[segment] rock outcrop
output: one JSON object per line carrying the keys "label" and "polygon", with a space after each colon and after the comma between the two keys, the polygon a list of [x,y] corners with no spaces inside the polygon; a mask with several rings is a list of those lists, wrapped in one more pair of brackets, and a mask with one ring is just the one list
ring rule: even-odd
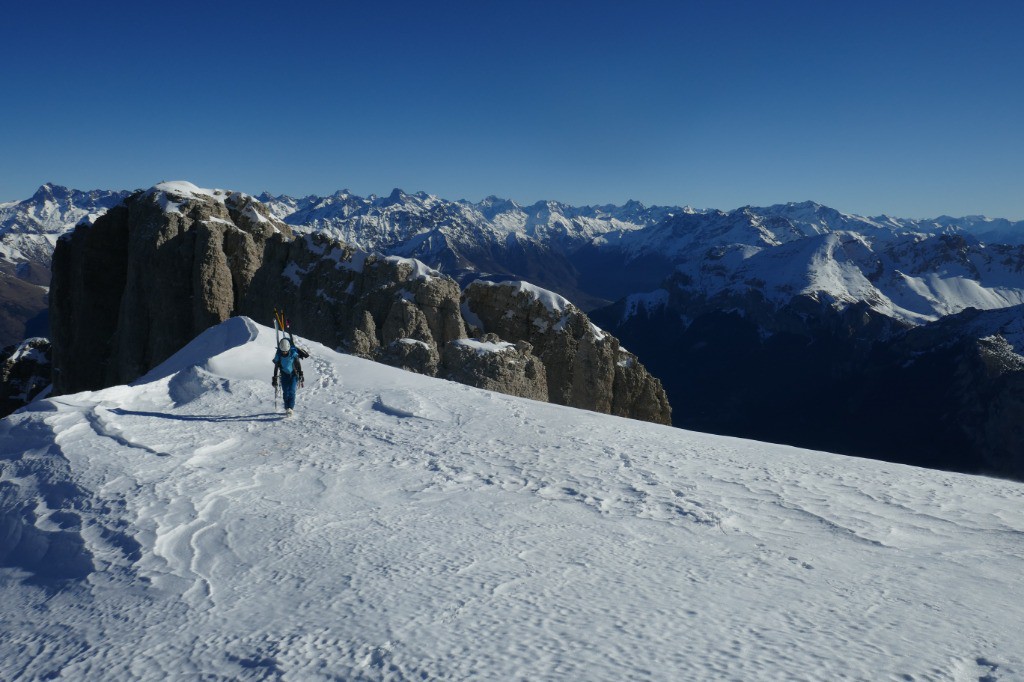
{"label": "rock outcrop", "polygon": [[50,351],[52,346],[46,338],[30,338],[21,343],[5,347],[0,353],[0,418],[7,415],[30,402],[50,385],[51,367]]}
{"label": "rock outcrop", "polygon": [[671,423],[671,409],[659,380],[649,374],[633,355],[621,347],[617,339],[595,326],[584,313],[563,297],[525,282],[505,282],[500,284],[478,281],[468,285],[463,295],[463,303],[473,323],[484,332],[494,333],[510,342],[528,342],[545,367],[549,402],[666,424]]}
{"label": "rock outcrop", "polygon": [[956,367],[954,388],[960,413],[959,425],[977,454],[980,470],[1024,480],[1024,455],[1020,450],[1020,444],[1024,442],[1024,360],[1002,336],[996,335],[980,339],[969,345]]}
{"label": "rock outcrop", "polygon": [[68,392],[131,381],[165,359],[204,329],[227,318],[241,304],[268,250],[285,248],[291,238],[290,228],[267,217],[258,202],[240,193],[201,190],[185,183],[170,183],[133,195],[92,224],[84,224],[60,240],[54,253],[51,292],[51,334],[54,347],[54,383],[56,392]]}
{"label": "rock outcrop", "polygon": [[542,401],[548,401],[549,395],[544,365],[532,352],[532,346],[524,341],[513,343],[503,341],[495,334],[486,334],[479,339],[458,339],[446,345],[444,351],[445,378],[469,385]]}
{"label": "rock outcrop", "polygon": [[296,235],[257,201],[245,194],[197,188],[187,183],[166,183],[134,195],[91,224],[84,224],[60,241],[54,254],[51,305],[55,392],[64,393],[130,382],[157,365],[205,329],[237,314],[265,321],[275,306],[286,309],[295,333],[351,353],[410,370],[497,391],[667,424],[669,408],[659,384],[611,337],[600,332],[572,305],[564,319],[551,318],[543,328],[502,327],[490,320],[507,312],[496,308],[508,301],[510,320],[542,313],[525,309],[526,300],[480,298],[478,315],[488,320],[485,331],[501,336],[468,342],[459,284],[416,260],[368,254],[320,234]]}

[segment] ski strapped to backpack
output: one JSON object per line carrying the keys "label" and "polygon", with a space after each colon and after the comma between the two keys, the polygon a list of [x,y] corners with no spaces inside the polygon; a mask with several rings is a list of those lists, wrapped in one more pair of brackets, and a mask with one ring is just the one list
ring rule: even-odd
{"label": "ski strapped to backpack", "polygon": [[[296,344],[294,334],[290,326],[290,322],[285,316],[283,309],[279,311],[275,306],[274,311],[275,341],[278,348],[280,345],[280,341],[286,334],[291,346],[297,351],[298,356],[295,360],[295,367],[294,372],[298,375],[300,388],[304,386],[304,377],[301,366],[300,360],[311,356],[307,351]],[[275,408],[276,406],[276,389],[275,391]]]}
{"label": "ski strapped to backpack", "polygon": [[[275,307],[274,312],[275,346],[275,350],[279,348],[282,330],[281,319],[276,308]],[[272,383],[274,390],[275,412],[277,408],[279,385],[277,379],[277,368],[275,365],[275,373]]]}

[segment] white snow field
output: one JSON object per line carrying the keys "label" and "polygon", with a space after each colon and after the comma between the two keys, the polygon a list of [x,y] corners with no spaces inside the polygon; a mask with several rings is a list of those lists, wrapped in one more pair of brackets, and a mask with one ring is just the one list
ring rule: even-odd
{"label": "white snow field", "polygon": [[346,356],[313,343],[295,418],[280,419],[270,384],[275,334],[242,317],[209,330],[137,384],[38,401],[0,424],[0,680],[1024,680],[1024,484],[927,470],[679,430],[481,391]]}

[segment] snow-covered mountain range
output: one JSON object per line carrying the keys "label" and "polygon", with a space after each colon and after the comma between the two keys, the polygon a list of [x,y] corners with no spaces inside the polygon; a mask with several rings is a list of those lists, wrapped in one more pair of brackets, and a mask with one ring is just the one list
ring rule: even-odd
{"label": "snow-covered mountain range", "polygon": [[49,265],[57,239],[72,229],[82,219],[100,215],[123,200],[128,193],[99,190],[85,192],[45,183],[27,200],[0,203],[0,347],[19,343],[28,337],[48,335],[47,292],[50,282]]}
{"label": "snow-covered mountain range", "polygon": [[[291,225],[296,232],[326,232],[364,249],[419,259],[464,284],[474,279],[525,280],[567,297],[623,342],[666,386],[675,425],[881,457],[896,457],[914,448],[892,444],[891,430],[849,419],[844,408],[822,414],[821,391],[851,391],[848,379],[874,376],[880,384],[860,389],[880,405],[891,392],[883,368],[921,356],[904,354],[903,333],[972,310],[1015,310],[1024,303],[1024,223],[975,216],[921,220],[849,215],[810,201],[725,211],[641,205],[574,207],[551,201],[526,206],[492,196],[480,202],[452,201],[422,193],[409,194],[397,189],[385,197],[358,197],[344,190],[328,197],[259,196],[271,214]],[[40,248],[16,246],[23,237],[49,244],[70,228],[88,201],[75,198],[73,208],[57,210],[60,196],[80,196],[72,191],[45,185],[30,201],[4,206],[9,253],[41,253]],[[0,282],[16,293],[0,294],[0,300],[24,300],[0,320],[7,344],[16,342],[45,325],[45,300],[40,290],[27,291],[17,276]],[[951,466],[972,471],[990,471],[987,457],[971,455]],[[12,215],[67,216],[67,220],[37,221],[23,229]],[[97,194],[90,212],[101,212],[117,193]],[[1014,391],[1001,384],[976,391],[979,398]],[[1006,330],[986,323],[986,334],[967,339],[971,344]],[[949,325],[944,331],[975,335],[969,326]],[[959,414],[934,417],[946,425],[968,417]],[[958,440],[946,438],[946,447],[966,452]],[[917,427],[934,434],[937,425],[922,421]],[[875,433],[875,439],[854,447],[864,433]],[[24,274],[33,270],[28,260],[17,265]],[[949,356],[939,364],[952,369],[957,363]],[[994,427],[960,428],[977,434]],[[937,392],[921,384],[913,390]],[[964,347],[961,360],[975,351]]]}
{"label": "snow-covered mountain range", "polygon": [[515,270],[515,275],[526,276],[519,252],[546,263],[546,272],[534,273],[543,285],[583,299],[584,305],[646,292],[634,288],[645,283],[656,289],[670,273],[708,298],[755,289],[774,304],[784,304],[797,295],[808,293],[840,306],[864,300],[880,313],[915,324],[971,307],[989,309],[1024,302],[1024,223],[974,217],[915,220],[847,215],[812,202],[722,211],[672,207],[647,208],[634,201],[623,206],[573,207],[546,201],[527,207],[491,196],[478,204],[446,201],[426,194],[408,195],[396,189],[389,197],[362,199],[343,191],[329,198],[260,197],[291,225],[328,232],[367,249],[391,252],[473,276]]}
{"label": "snow-covered mountain range", "polygon": [[656,224],[678,209],[659,207],[646,207],[636,201],[621,205],[575,207],[554,201],[542,201],[525,207],[512,200],[490,196],[478,203],[445,200],[425,193],[408,194],[397,188],[388,196],[362,198],[343,190],[327,197],[310,196],[300,199],[263,193],[257,198],[271,207],[274,214],[289,224],[329,233],[342,240],[368,250],[389,251],[399,247],[415,251],[424,243],[444,239],[456,244],[485,240],[500,243],[509,238],[534,239],[547,244],[566,245],[585,243],[610,231],[632,231]]}
{"label": "snow-covered mountain range", "polygon": [[[668,277],[676,273],[674,284],[710,298],[755,292],[777,306],[799,295],[815,296],[839,307],[862,300],[879,312],[914,325],[971,307],[990,309],[1024,302],[1024,223],[974,216],[917,220],[849,215],[812,202],[741,208],[732,211],[698,210],[687,207],[649,207],[639,204],[575,207],[548,200],[524,207],[512,200],[489,197],[478,203],[447,200],[423,193],[408,194],[397,188],[388,197],[360,197],[343,190],[329,196],[295,198],[264,193],[258,197],[274,215],[298,229],[323,232],[365,250],[415,258],[464,280],[488,275],[524,278],[568,296],[588,310],[628,295],[644,295],[661,288]],[[28,200],[0,205],[0,255],[8,260],[45,262],[55,240],[88,214],[97,215],[124,198],[126,192],[83,192],[45,184]]]}
{"label": "snow-covered mountain range", "polygon": [[[716,211],[674,216],[649,229],[609,234],[604,238],[628,260],[640,258],[663,258],[673,265],[672,287],[717,302],[733,297],[758,296],[777,309],[802,295],[840,308],[861,301],[878,313],[913,325],[972,307],[989,310],[1024,303],[1024,224],[974,218],[915,221],[845,215],[821,205],[808,202],[759,209],[745,208],[727,213]],[[638,302],[651,306],[651,297],[642,295]]]}
{"label": "snow-covered mountain range", "polygon": [[97,217],[122,201],[130,193],[123,191],[98,190],[81,191],[47,183],[41,186],[29,199],[0,203],[0,259],[13,263],[27,262],[48,263],[57,238],[71,229],[84,218]]}
{"label": "snow-covered mountain range", "polygon": [[136,384],[38,401],[0,424],[0,679],[119,680],[226,679],[263,680],[579,679],[1010,680],[1024,677],[1020,576],[1024,570],[1024,489],[1020,483],[928,470],[672,429],[479,390],[341,355],[313,342],[297,418],[281,420],[267,377],[275,334],[241,317],[209,330]]}

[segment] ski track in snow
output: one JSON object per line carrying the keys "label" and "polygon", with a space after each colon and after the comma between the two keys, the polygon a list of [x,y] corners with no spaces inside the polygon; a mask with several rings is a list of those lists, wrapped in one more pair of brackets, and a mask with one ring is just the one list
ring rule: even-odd
{"label": "ski track in snow", "polygon": [[[273,353],[273,334],[263,328],[255,339],[195,369],[142,385],[55,398],[3,420],[0,440],[0,519],[9,526],[16,499],[38,532],[79,537],[94,568],[76,579],[42,580],[28,564],[0,569],[0,679],[240,679],[253,680],[588,679],[718,679],[1011,680],[1023,676],[1024,485],[674,430],[481,391],[342,356],[314,344],[295,418],[284,419],[273,411],[273,392],[263,375]],[[214,366],[252,369],[208,377]]]}

